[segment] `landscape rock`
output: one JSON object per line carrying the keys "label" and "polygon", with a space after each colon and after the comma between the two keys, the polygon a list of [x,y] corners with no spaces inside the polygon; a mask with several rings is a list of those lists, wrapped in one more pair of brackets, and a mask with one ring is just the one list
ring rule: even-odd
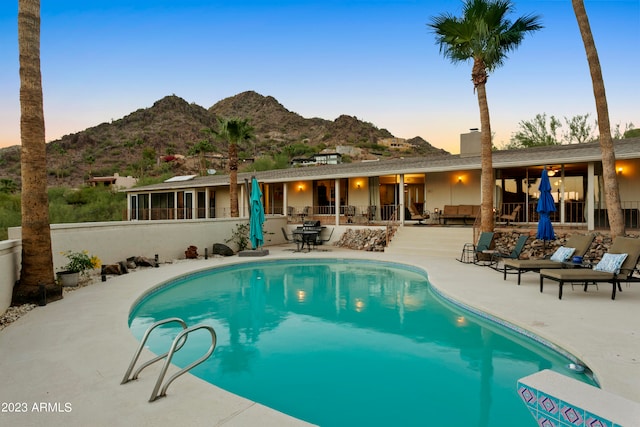
{"label": "landscape rock", "polygon": [[368,251],[383,252],[386,246],[387,234],[386,230],[370,228],[364,228],[362,229],[347,229],[338,241],[333,244],[336,246],[343,247],[351,249]]}
{"label": "landscape rock", "polygon": [[215,255],[228,256],[232,256],[235,254],[233,250],[231,248],[224,244],[218,243],[214,243],[212,249],[212,254]]}

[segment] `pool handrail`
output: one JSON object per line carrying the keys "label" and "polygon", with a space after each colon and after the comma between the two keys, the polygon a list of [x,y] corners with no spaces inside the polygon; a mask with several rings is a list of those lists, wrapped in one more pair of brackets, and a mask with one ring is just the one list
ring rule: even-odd
{"label": "pool handrail", "polygon": [[[157,327],[168,323],[177,322],[182,326],[183,330],[188,329],[186,324],[181,318],[173,317],[156,322],[149,327],[145,333],[135,354],[122,380],[121,384],[125,384],[133,380],[137,379],[141,371],[152,364],[166,357],[170,353],[168,352],[158,356],[144,363],[136,370],[134,374],[130,376],[132,370],[133,370],[151,332]],[[186,336],[184,340],[178,349],[182,347],[186,341]]]}
{"label": "pool handrail", "polygon": [[[161,397],[165,397],[167,389],[172,382],[180,376],[208,359],[215,349],[217,341],[215,330],[209,325],[200,324],[184,330],[177,335],[172,344],[155,386],[150,397],[149,402],[152,402]],[[161,387],[163,380],[172,358],[175,352],[180,349],[186,340],[187,334],[200,329],[204,329],[210,332],[212,340],[211,346],[203,356],[177,372],[169,378],[162,388]],[[181,344],[180,342],[184,336],[184,340]]]}

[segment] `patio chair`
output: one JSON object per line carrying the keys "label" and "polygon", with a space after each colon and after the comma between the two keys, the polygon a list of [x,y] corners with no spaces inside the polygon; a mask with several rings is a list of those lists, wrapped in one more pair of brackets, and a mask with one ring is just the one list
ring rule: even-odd
{"label": "patio chair", "polygon": [[321,244],[329,242],[335,229],[336,228],[332,228],[330,233],[328,237],[326,238],[322,238],[320,237],[320,233],[318,234],[317,241],[318,244]]}
{"label": "patio chair", "polygon": [[467,243],[463,246],[461,257],[457,260],[464,263],[469,263],[478,264],[481,262],[491,262],[491,255],[483,252],[494,248],[494,232],[482,232],[478,240],[477,244]]}
{"label": "patio chair", "polygon": [[356,212],[356,207],[351,205],[347,205],[349,206],[346,206],[344,211],[345,215],[347,218],[347,223],[353,223],[353,217],[355,216]]}
{"label": "patio chair", "polygon": [[[563,268],[563,262],[568,260],[572,256],[584,256],[589,249],[594,239],[594,235],[580,235],[576,234],[569,237],[563,246],[556,251],[550,258],[540,259],[505,259],[503,263],[503,280],[506,280],[508,274],[517,274],[517,284],[520,285],[522,273],[530,271],[538,272],[542,269],[558,269]],[[567,251],[567,249],[575,249],[572,251]]]}
{"label": "patio chair", "polygon": [[302,239],[297,235],[288,235],[284,227],[281,227],[282,232],[285,239],[288,243],[295,243],[296,245],[296,251],[300,251],[300,247],[302,243]]}
{"label": "patio chair", "polygon": [[529,237],[528,235],[520,235],[514,247],[510,253],[504,253],[497,251],[490,253],[491,257],[491,263],[489,264],[493,269],[499,270],[498,265],[501,259],[505,261],[508,259],[516,260],[519,259],[521,253],[524,248]]}
{"label": "patio chair", "polygon": [[419,224],[423,225],[421,221],[431,218],[430,217],[429,213],[420,214],[415,206],[416,205],[411,204],[408,208],[410,215],[410,220],[417,220]]}
{"label": "patio chair", "polygon": [[299,215],[301,221],[304,221],[305,217],[309,217],[311,214],[311,207],[309,206],[305,206],[302,211]]}
{"label": "patio chair", "polygon": [[519,211],[521,210],[521,206],[517,205],[510,214],[506,214],[500,215],[499,219],[504,220],[505,220],[508,226],[511,221],[515,221],[517,219]]}
{"label": "patio chair", "polygon": [[620,282],[640,282],[640,278],[634,275],[637,271],[637,265],[640,258],[640,238],[616,237],[608,252],[604,254],[602,260],[592,269],[583,268],[563,269],[558,270],[550,269],[544,269],[540,270],[540,292],[543,293],[543,283],[545,278],[552,280],[557,281],[559,285],[559,292],[558,297],[562,300],[563,288],[564,283],[582,283],[586,292],[588,284],[607,283],[612,283],[612,289],[611,299],[615,300],[616,290],[621,291]]}

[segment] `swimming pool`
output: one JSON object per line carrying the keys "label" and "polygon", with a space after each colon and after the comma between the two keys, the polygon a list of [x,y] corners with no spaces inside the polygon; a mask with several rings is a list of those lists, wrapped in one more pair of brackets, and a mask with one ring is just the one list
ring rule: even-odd
{"label": "swimming pool", "polygon": [[[356,260],[306,260],[254,262],[227,266],[193,274],[171,282],[145,296],[130,313],[130,328],[138,340],[152,323],[170,317],[183,318],[188,325],[205,324],[215,327],[219,344],[210,360],[192,370],[193,374],[224,389],[306,421],[324,426],[388,425],[471,426],[536,426],[535,422],[517,394],[516,380],[542,369],[551,369],[592,384],[587,376],[574,374],[564,368],[570,361],[558,353],[528,338],[446,302],[434,294],[423,271],[396,264]],[[176,365],[185,366],[207,350],[207,341],[189,340],[173,359]],[[158,354],[166,351],[179,328],[164,327],[148,341],[150,349]]]}

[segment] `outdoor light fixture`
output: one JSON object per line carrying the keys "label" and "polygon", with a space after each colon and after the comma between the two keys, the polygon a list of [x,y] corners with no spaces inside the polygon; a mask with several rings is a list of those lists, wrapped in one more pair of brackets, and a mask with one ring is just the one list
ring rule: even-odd
{"label": "outdoor light fixture", "polygon": [[361,183],[358,181],[356,184],[357,188],[360,189],[361,187]]}
{"label": "outdoor light fixture", "polygon": [[461,183],[462,183],[463,179],[463,178],[462,176],[458,176],[458,182]]}
{"label": "outdoor light fixture", "polygon": [[303,190],[303,186],[301,184],[300,186],[299,184],[298,189],[299,192]]}
{"label": "outdoor light fixture", "polygon": [[623,171],[623,166],[622,168],[621,166],[617,168],[617,171],[618,175],[621,175]]}

